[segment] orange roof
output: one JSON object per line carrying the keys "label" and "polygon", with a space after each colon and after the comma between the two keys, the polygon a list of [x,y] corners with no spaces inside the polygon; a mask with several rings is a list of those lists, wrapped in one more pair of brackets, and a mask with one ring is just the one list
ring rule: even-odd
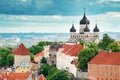
{"label": "orange roof", "polygon": [[63,47],[61,47],[65,50],[61,51],[64,53],[68,51],[73,45],[63,45]]}
{"label": "orange roof", "polygon": [[7,80],[27,80],[27,78],[32,74],[29,72],[25,73],[10,73],[7,78]]}
{"label": "orange roof", "polygon": [[74,56],[78,56],[78,54],[83,48],[84,47],[78,44],[76,45],[65,45],[61,48],[65,49],[61,52],[64,53],[67,55]]}
{"label": "orange roof", "polygon": [[36,54],[37,58],[39,56],[43,57],[44,56],[44,52],[38,52],[40,53]]}
{"label": "orange roof", "polygon": [[25,44],[21,43],[18,48],[18,49],[14,51],[14,54],[17,55],[30,55],[30,53],[24,45]]}
{"label": "orange roof", "polygon": [[113,65],[120,65],[120,59],[119,61],[120,57],[120,52],[109,52],[101,51],[88,63],[93,64],[100,64]]}
{"label": "orange roof", "polygon": [[44,76],[42,73],[38,79],[39,80],[47,80]]}

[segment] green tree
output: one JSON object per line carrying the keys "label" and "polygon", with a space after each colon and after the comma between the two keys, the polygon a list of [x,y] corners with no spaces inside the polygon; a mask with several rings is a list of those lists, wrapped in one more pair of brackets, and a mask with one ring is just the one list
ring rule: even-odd
{"label": "green tree", "polygon": [[48,64],[42,64],[40,68],[38,69],[38,73],[39,75],[42,74],[45,76],[49,75],[48,74],[49,66]]}
{"label": "green tree", "polygon": [[30,56],[30,60],[33,61],[34,61],[34,56],[31,52]]}
{"label": "green tree", "polygon": [[85,41],[83,40],[79,40],[79,43],[82,45],[86,44],[85,43]]}
{"label": "green tree", "polygon": [[47,64],[47,60],[44,56],[41,60],[41,63],[43,63]]}
{"label": "green tree", "polygon": [[42,51],[43,49],[43,47],[39,46],[34,46],[33,44],[33,46],[29,48],[29,51],[35,55],[36,54]]}
{"label": "green tree", "polygon": [[98,45],[100,49],[107,50],[107,46],[111,43],[115,41],[114,40],[106,34],[105,35],[104,33],[103,38],[99,43]]}
{"label": "green tree", "polygon": [[9,49],[5,48],[0,48],[0,67],[4,67],[6,64],[7,56],[11,53],[12,53]]}
{"label": "green tree", "polygon": [[96,53],[94,49],[92,48],[86,48],[80,52],[78,58],[78,60],[80,64],[79,63],[79,68],[84,71],[85,70],[87,70],[87,63],[94,57]]}
{"label": "green tree", "polygon": [[119,52],[120,50],[120,46],[115,42],[111,42],[113,43],[110,43],[107,47],[108,50],[112,50],[114,52]]}
{"label": "green tree", "polygon": [[13,66],[14,62],[14,54],[10,54],[7,56],[6,65],[7,66]]}
{"label": "green tree", "polygon": [[89,48],[95,49],[94,50],[97,55],[99,49],[98,45],[95,43],[90,43]]}
{"label": "green tree", "polygon": [[68,80],[70,79],[66,76],[68,76],[66,72],[58,70],[59,71],[57,71],[47,80]]}

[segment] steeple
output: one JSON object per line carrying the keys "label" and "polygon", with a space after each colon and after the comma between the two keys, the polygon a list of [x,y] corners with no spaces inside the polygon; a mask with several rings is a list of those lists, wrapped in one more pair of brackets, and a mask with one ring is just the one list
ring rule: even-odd
{"label": "steeple", "polygon": [[87,19],[85,11],[86,9],[84,7],[84,15],[82,19],[80,20],[80,24],[87,24],[85,23],[90,24],[89,20]]}
{"label": "steeple", "polygon": [[76,28],[75,30],[74,25],[73,23],[71,28],[70,31],[71,32],[76,32]]}
{"label": "steeple", "polygon": [[84,31],[85,32],[90,32],[90,28],[89,30],[87,23],[85,28]]}
{"label": "steeple", "polygon": [[95,32],[99,32],[99,28],[97,27],[97,23],[96,21],[96,25],[94,29],[92,30]]}

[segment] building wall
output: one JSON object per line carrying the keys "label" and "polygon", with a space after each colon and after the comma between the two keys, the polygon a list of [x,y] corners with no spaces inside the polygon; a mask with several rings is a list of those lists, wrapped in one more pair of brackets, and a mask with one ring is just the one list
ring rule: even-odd
{"label": "building wall", "polygon": [[63,70],[63,69],[71,73],[76,77],[77,73],[76,75],[77,72],[77,69],[75,65],[71,64],[72,60],[74,60],[74,58],[78,58],[77,57],[65,55],[65,53],[57,52],[57,57],[56,55],[57,59],[57,65],[56,65],[58,69]]}
{"label": "building wall", "polygon": [[50,50],[48,61],[49,64],[52,65],[56,65],[56,57],[57,51],[55,50]]}
{"label": "building wall", "polygon": [[30,60],[30,55],[15,55],[14,66],[15,68],[21,64],[23,62],[28,62],[29,64]]}
{"label": "building wall", "polygon": [[103,65],[97,64],[99,65],[93,64],[88,64],[88,69],[89,79],[94,80],[120,80],[120,66],[114,65]]}
{"label": "building wall", "polygon": [[18,67],[15,71],[16,73],[20,73],[31,72],[32,67],[30,66],[22,66]]}
{"label": "building wall", "polygon": [[44,46],[44,57],[47,58],[49,57],[49,49],[50,45],[46,45],[48,46]]}

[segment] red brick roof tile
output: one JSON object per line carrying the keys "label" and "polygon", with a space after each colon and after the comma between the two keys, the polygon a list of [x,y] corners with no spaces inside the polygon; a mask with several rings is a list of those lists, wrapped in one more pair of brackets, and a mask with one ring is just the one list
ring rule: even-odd
{"label": "red brick roof tile", "polygon": [[66,55],[73,56],[78,56],[79,53],[83,48],[84,47],[78,44],[76,45],[65,45],[62,47],[63,49],[62,53],[65,53]]}
{"label": "red brick roof tile", "polygon": [[39,80],[47,80],[44,76],[42,73],[38,79]]}
{"label": "red brick roof tile", "polygon": [[17,55],[30,55],[30,53],[24,45],[25,44],[21,43],[18,48],[18,49],[14,51],[14,54]]}
{"label": "red brick roof tile", "polygon": [[89,64],[99,64],[112,65],[120,65],[120,52],[110,52],[100,51],[90,62],[89,60]]}
{"label": "red brick roof tile", "polygon": [[25,73],[10,73],[7,78],[7,80],[27,80],[27,78],[32,74],[29,72]]}

